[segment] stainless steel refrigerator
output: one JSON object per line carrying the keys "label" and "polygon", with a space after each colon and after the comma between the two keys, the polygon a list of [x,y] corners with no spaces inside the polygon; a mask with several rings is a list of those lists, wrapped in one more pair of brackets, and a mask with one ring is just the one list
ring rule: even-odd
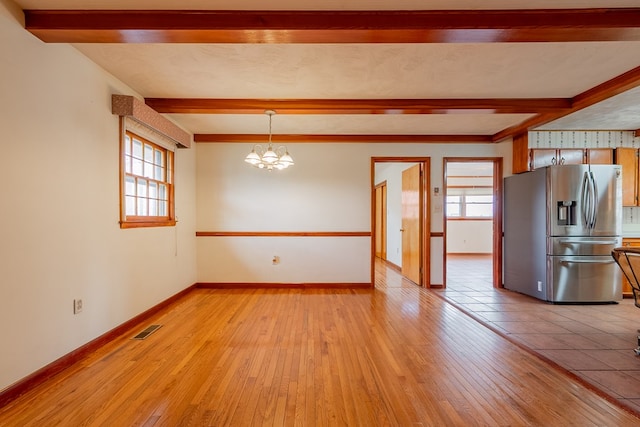
{"label": "stainless steel refrigerator", "polygon": [[612,248],[621,246],[622,202],[621,169],[616,165],[558,165],[508,177],[504,181],[504,288],[527,294],[546,301],[561,303],[590,303],[613,302],[622,299],[621,278],[620,272],[611,255]]}

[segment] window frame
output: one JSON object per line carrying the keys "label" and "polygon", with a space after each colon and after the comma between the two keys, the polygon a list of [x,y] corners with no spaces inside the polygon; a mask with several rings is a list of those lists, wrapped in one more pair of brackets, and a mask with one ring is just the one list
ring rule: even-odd
{"label": "window frame", "polygon": [[[175,215],[175,199],[174,195],[175,187],[175,153],[159,144],[152,141],[144,137],[137,133],[125,128],[121,133],[120,152],[120,228],[156,227],[175,226],[176,222]],[[167,215],[160,216],[142,215],[126,215],[126,178],[129,176],[161,183],[165,184],[167,189]],[[131,172],[126,172],[126,151],[127,135],[130,139],[131,148],[133,151],[133,143],[134,139],[141,141],[143,145],[143,154],[145,144],[150,145],[154,150],[158,150],[162,152],[164,164],[165,164],[163,178],[160,180],[144,176],[144,170],[142,175],[135,174]],[[147,195],[146,200],[150,199]]]}
{"label": "window frame", "polygon": [[[495,202],[493,194],[467,194],[463,191],[461,194],[449,195],[448,193],[445,197],[445,205],[447,205],[446,216],[446,220],[492,220],[495,214]],[[492,205],[492,212],[491,216],[473,216],[467,215],[467,205],[471,204]],[[481,203],[471,203],[467,202],[467,196],[482,196],[491,198],[491,202]],[[456,216],[451,216],[448,207],[451,205],[458,205],[459,209],[460,215]],[[459,197],[459,203],[449,203],[448,198],[450,197]]]}

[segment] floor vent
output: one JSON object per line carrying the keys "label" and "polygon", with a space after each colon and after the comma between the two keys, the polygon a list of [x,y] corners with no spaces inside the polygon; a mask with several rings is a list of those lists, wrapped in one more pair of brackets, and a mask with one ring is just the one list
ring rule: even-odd
{"label": "floor vent", "polygon": [[142,331],[140,333],[133,337],[133,339],[141,340],[145,339],[151,334],[161,327],[163,325],[151,325]]}

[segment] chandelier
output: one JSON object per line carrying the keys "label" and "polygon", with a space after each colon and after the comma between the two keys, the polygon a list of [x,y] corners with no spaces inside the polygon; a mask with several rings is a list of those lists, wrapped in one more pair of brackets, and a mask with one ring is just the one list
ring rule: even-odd
{"label": "chandelier", "polygon": [[258,168],[270,171],[274,169],[280,170],[285,169],[294,164],[293,160],[285,146],[280,146],[274,150],[272,143],[272,117],[276,112],[272,110],[266,110],[265,112],[269,117],[269,133],[268,146],[265,148],[258,144],[254,146],[249,154],[245,157],[245,162],[246,162]]}

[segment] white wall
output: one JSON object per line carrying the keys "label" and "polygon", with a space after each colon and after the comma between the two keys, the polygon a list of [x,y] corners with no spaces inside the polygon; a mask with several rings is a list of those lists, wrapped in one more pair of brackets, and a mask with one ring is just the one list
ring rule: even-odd
{"label": "white wall", "polygon": [[[119,228],[119,164],[118,117],[111,115],[111,93],[137,94],[102,70],[68,44],[44,44],[24,30],[21,13],[15,11],[13,4],[0,0],[0,126],[1,132],[0,179],[2,183],[0,240],[0,390],[68,353],[196,282],[195,245],[195,150],[179,150],[176,155],[176,211],[180,222],[174,227],[123,230]],[[73,315],[72,302],[76,297],[84,300],[84,311]]]}
{"label": "white wall", "polygon": [[[287,170],[270,172],[250,167],[243,160],[251,148],[251,144],[197,144],[198,201],[197,230],[205,231],[370,232],[370,162],[368,157],[359,155],[364,145],[352,144],[309,144],[289,146],[296,164]],[[198,281],[206,282],[332,283],[336,282],[363,283],[370,282],[370,237],[324,237],[266,238],[198,237]],[[280,264],[274,266],[271,261],[274,255],[280,256]]]}
{"label": "white wall", "polygon": [[[505,174],[511,174],[511,142],[496,144],[289,144],[289,150],[297,164],[283,173],[257,170],[242,162],[252,144],[197,144],[197,231],[371,231],[371,157],[411,156],[431,158],[431,186],[439,188],[442,195],[443,157],[505,157]],[[371,238],[365,237],[308,238],[228,237],[198,237],[198,281],[220,283],[251,282],[312,283],[370,282]],[[443,273],[443,237],[432,237],[431,242],[431,283],[441,285]],[[442,196],[432,197],[432,232],[443,232]],[[281,255],[281,265],[270,265],[273,255]]]}
{"label": "white wall", "polygon": [[447,253],[492,253],[493,249],[493,222],[490,220],[449,220],[447,223]]}

